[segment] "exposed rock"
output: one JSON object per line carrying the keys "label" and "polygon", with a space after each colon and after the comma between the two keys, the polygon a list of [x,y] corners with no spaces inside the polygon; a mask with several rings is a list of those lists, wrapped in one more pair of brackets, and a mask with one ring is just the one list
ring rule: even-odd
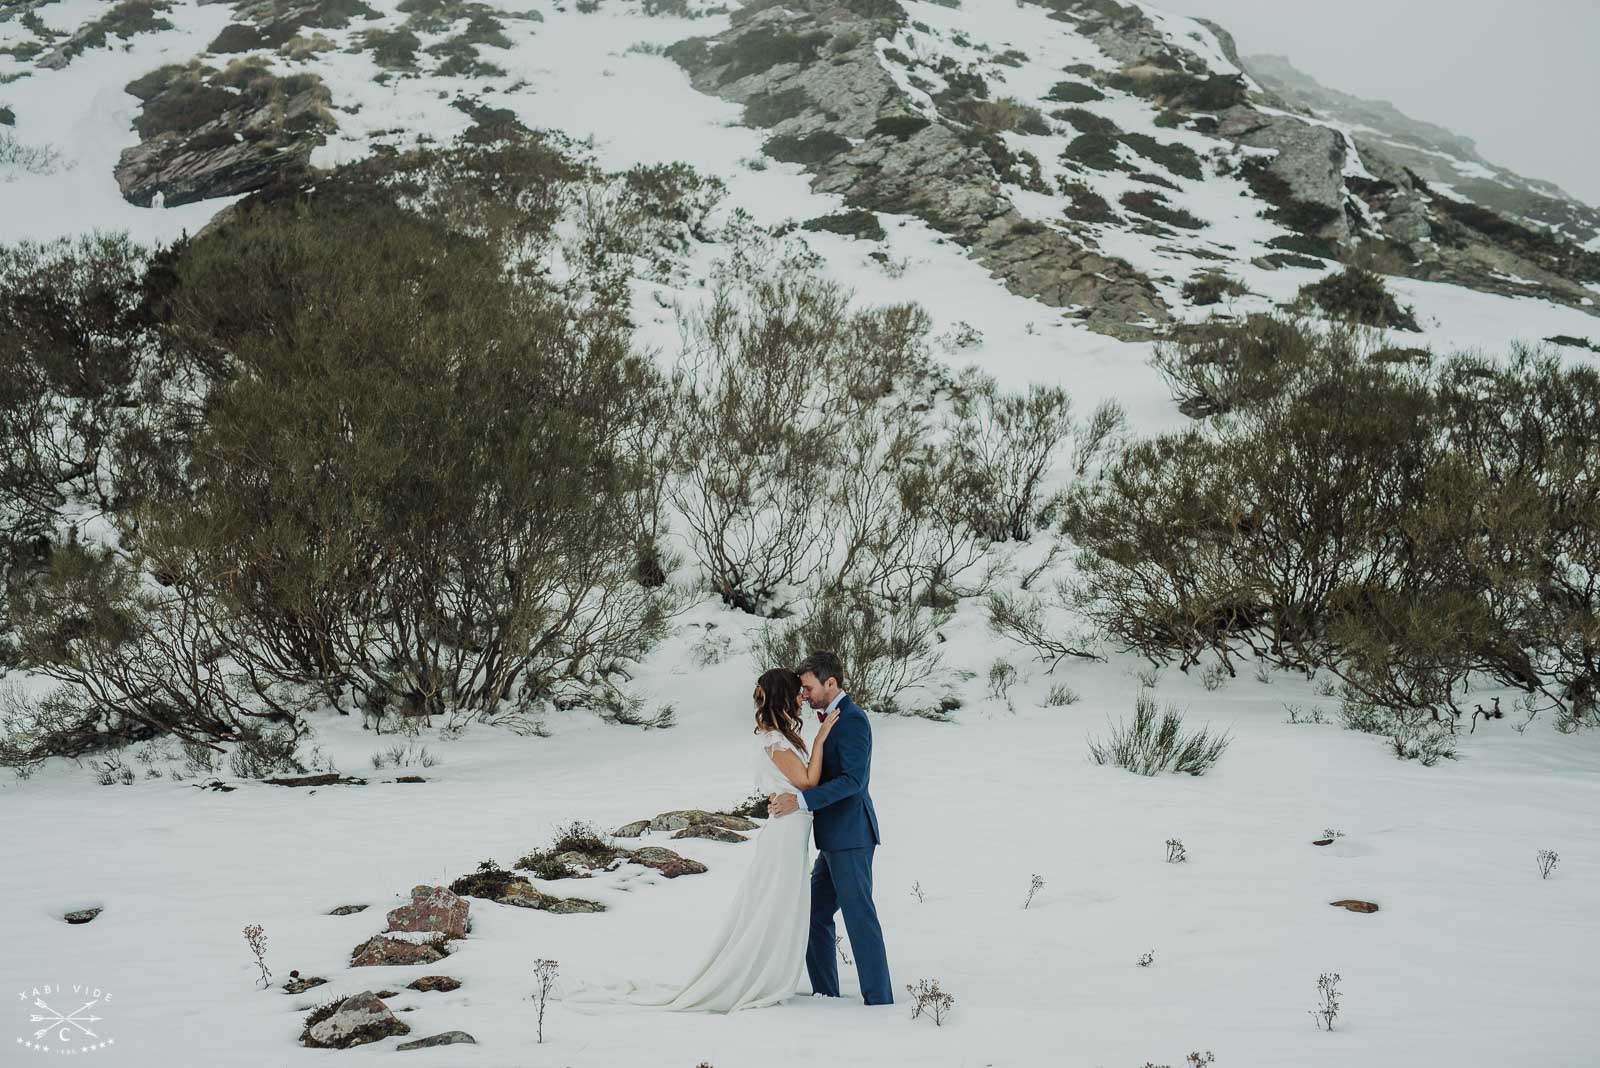
{"label": "exposed rock", "polygon": [[[776,5],[755,5],[733,12],[731,28],[712,38],[680,42],[667,53],[688,71],[696,89],[737,102],[791,99],[813,102],[772,123],[767,154],[802,161],[812,170],[814,190],[840,194],[851,208],[916,216],[949,235],[1015,293],[1075,311],[1093,329],[1119,336],[1144,337],[1170,316],[1156,288],[1128,263],[1092,252],[1062,229],[1025,222],[1005,194],[1000,167],[1014,180],[1027,169],[997,137],[986,142],[920,115],[879,61],[874,41],[892,28],[891,20],[865,17],[822,0],[782,0]],[[1154,28],[1137,8],[1074,0],[1064,18],[1099,20],[1105,32],[1134,37]],[[758,48],[746,41],[786,41],[787,49]],[[1143,54],[1136,40],[1128,55]]]}
{"label": "exposed rock", "polygon": [[751,820],[743,817],[697,810],[676,810],[660,814],[650,821],[649,828],[655,831],[677,831],[696,825],[710,825],[733,831],[746,831],[758,829],[758,825]]}
{"label": "exposed rock", "polygon": [[1379,906],[1371,902],[1354,899],[1342,899],[1330,903],[1331,905],[1345,908],[1350,911],[1361,913],[1372,913],[1379,910]]}
{"label": "exposed rock", "polygon": [[442,935],[427,941],[411,941],[377,934],[352,950],[351,967],[398,965],[404,966],[435,963],[448,955],[445,948],[446,940]]}
{"label": "exposed rock", "polygon": [[344,776],[337,773],[320,773],[300,776],[263,779],[266,784],[289,787],[313,787],[339,784],[356,785],[367,785],[367,780],[351,776]]}
{"label": "exposed rock", "polygon": [[459,895],[484,898],[504,904],[562,914],[603,912],[606,908],[602,903],[576,898],[563,898],[541,892],[525,878],[502,870],[476,872],[452,882],[450,889]]}
{"label": "exposed rock", "polygon": [[700,838],[731,843],[737,843],[747,841],[745,837],[720,825],[705,823],[699,823],[683,828],[672,835],[673,839]]}
{"label": "exposed rock", "polygon": [[1344,212],[1345,196],[1344,172],[1349,146],[1343,135],[1332,129],[1290,116],[1266,114],[1246,106],[1237,106],[1220,115],[1219,136],[1252,147],[1277,150],[1267,170],[1285,183],[1295,199],[1330,209],[1330,221],[1314,235],[1338,241],[1349,235],[1349,225]]}
{"label": "exposed rock", "polygon": [[85,909],[71,911],[64,914],[63,918],[67,923],[76,925],[89,923],[93,920],[104,910],[100,907],[93,907]]}
{"label": "exposed rock", "polygon": [[398,1019],[373,991],[364,991],[313,1011],[308,1017],[301,1035],[301,1043],[307,1047],[344,1049],[378,1041],[391,1036],[409,1034],[410,1027]]}
{"label": "exposed rock", "polygon": [[466,1031],[454,1030],[424,1038],[398,1044],[394,1049],[403,1051],[450,1044],[467,1043],[475,1044],[476,1039]]}
{"label": "exposed rock", "polygon": [[443,975],[435,975],[421,977],[408,984],[408,988],[423,992],[448,992],[457,989],[462,985],[460,981],[452,977]]}
{"label": "exposed rock", "polygon": [[283,984],[282,989],[288,994],[299,994],[305,991],[327,983],[327,979],[320,977],[301,977],[296,973],[292,973],[291,978]]}
{"label": "exposed rock", "polygon": [[329,915],[341,916],[354,914],[365,910],[369,906],[365,904],[359,904],[355,905],[344,905],[336,907],[329,912]]}
{"label": "exposed rock", "polygon": [[442,932],[448,937],[465,937],[470,927],[468,902],[444,886],[417,885],[411,891],[411,903],[394,908],[387,914],[388,930],[392,932]]}
{"label": "exposed rock", "polygon": [[705,865],[663,847],[643,847],[625,854],[627,860],[654,869],[669,879],[685,875],[701,874],[708,870]]}
{"label": "exposed rock", "polygon": [[614,837],[627,838],[640,838],[644,832],[651,829],[651,820],[639,820],[624,825],[613,832]]}
{"label": "exposed rock", "polygon": [[[316,75],[298,74],[279,79],[258,60],[242,60],[222,72],[202,65],[162,68],[130,83],[126,90],[145,101],[135,122],[142,142],[123,151],[114,173],[125,200],[148,207],[159,192],[166,207],[260,189],[279,175],[308,169],[310,153],[335,126],[328,110],[330,95]],[[318,785],[322,783],[285,781],[283,785]]]}

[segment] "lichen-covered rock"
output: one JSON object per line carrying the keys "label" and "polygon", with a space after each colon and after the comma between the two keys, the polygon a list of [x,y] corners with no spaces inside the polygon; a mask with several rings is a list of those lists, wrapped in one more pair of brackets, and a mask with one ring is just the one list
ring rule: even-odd
{"label": "lichen-covered rock", "polygon": [[98,906],[84,909],[71,911],[64,914],[63,918],[67,923],[76,925],[89,923],[97,917],[103,910]]}
{"label": "lichen-covered rock", "polygon": [[394,1049],[402,1051],[452,1044],[465,1043],[476,1044],[475,1037],[464,1031],[454,1030],[439,1034],[398,1044]]}
{"label": "lichen-covered rock", "polygon": [[684,875],[701,874],[708,870],[705,865],[663,847],[648,846],[626,853],[626,860],[649,867],[659,872],[666,878],[671,879]]}
{"label": "lichen-covered rock", "polygon": [[1342,907],[1352,912],[1365,913],[1371,913],[1379,911],[1379,906],[1372,902],[1355,899],[1343,899],[1330,902],[1332,906]]}
{"label": "lichen-covered rock", "polygon": [[452,977],[443,975],[423,976],[408,984],[408,988],[423,992],[448,992],[457,989],[462,985],[460,981]]}
{"label": "lichen-covered rock", "polygon": [[299,994],[318,986],[326,984],[327,980],[321,977],[301,977],[293,974],[290,979],[283,984],[282,989],[288,994]]}
{"label": "lichen-covered rock", "polygon": [[[842,195],[848,207],[920,217],[964,247],[1012,291],[1076,313],[1093,329],[1132,339],[1145,337],[1171,316],[1155,287],[1127,262],[1092,252],[1062,228],[1026,224],[1006,194],[995,162],[982,144],[943,122],[926,120],[905,96],[879,58],[876,41],[894,30],[886,9],[876,17],[818,0],[785,0],[780,4],[753,5],[732,14],[730,28],[712,38],[683,41],[667,50],[701,91],[750,106],[758,105],[771,133],[767,153],[800,160],[813,172],[813,189]],[[1137,7],[1128,6],[1112,17],[1107,4],[1096,2],[1069,18],[1094,17],[1113,29],[1126,22],[1126,33],[1158,35]],[[772,109],[772,101],[798,101],[797,106]],[[1002,141],[987,146],[1002,155],[1010,151]],[[668,828],[653,820],[652,830],[681,830],[686,824]],[[1129,55],[1144,55],[1144,46],[1135,44]]]}
{"label": "lichen-covered rock", "polygon": [[403,966],[434,963],[446,957],[445,938],[441,935],[426,941],[413,941],[377,934],[352,950],[351,967],[398,965]]}
{"label": "lichen-covered rock", "polygon": [[448,937],[465,937],[470,927],[468,902],[445,887],[418,885],[411,890],[411,901],[390,911],[387,916],[389,932],[442,932]]}
{"label": "lichen-covered rock", "polygon": [[747,818],[698,810],[675,810],[660,814],[650,821],[650,829],[656,831],[676,831],[697,825],[710,825],[732,831],[747,831],[757,829],[757,824]]}
{"label": "lichen-covered rock", "polygon": [[1284,182],[1295,199],[1329,209],[1328,220],[1316,236],[1340,241],[1349,234],[1349,224],[1344,212],[1346,195],[1344,173],[1349,151],[1347,139],[1336,130],[1287,115],[1270,115],[1247,106],[1229,108],[1220,117],[1218,135],[1246,146],[1277,150],[1267,170]]}
{"label": "lichen-covered rock", "polygon": [[[123,151],[113,172],[126,201],[148,207],[159,193],[165,206],[254,191],[281,175],[308,169],[310,154],[336,126],[329,111],[330,93],[314,74],[296,74],[281,79],[258,62],[245,61],[221,71],[202,65],[161,68],[130,83],[126,90],[144,101],[135,123],[142,142]],[[309,781],[282,781],[280,785],[318,785]]]}
{"label": "lichen-covered rock", "polygon": [[475,872],[452,883],[450,889],[459,895],[483,898],[504,904],[561,914],[590,913],[606,911],[602,903],[576,898],[564,898],[540,892],[526,878],[501,870]]}
{"label": "lichen-covered rock", "polygon": [[356,904],[354,905],[342,905],[330,910],[329,915],[341,916],[354,914],[365,910],[369,906],[365,904]]}
{"label": "lichen-covered rock", "polygon": [[313,1011],[308,1017],[301,1035],[301,1043],[307,1047],[344,1049],[375,1042],[391,1036],[408,1034],[411,1028],[396,1017],[376,994],[369,989]]}
{"label": "lichen-covered rock", "polygon": [[651,829],[651,820],[639,820],[624,825],[613,831],[613,836],[623,838],[637,838],[642,836],[646,831]]}
{"label": "lichen-covered rock", "polygon": [[745,837],[720,825],[708,823],[693,824],[678,831],[671,836],[675,839],[699,838],[731,843],[737,843],[747,841]]}

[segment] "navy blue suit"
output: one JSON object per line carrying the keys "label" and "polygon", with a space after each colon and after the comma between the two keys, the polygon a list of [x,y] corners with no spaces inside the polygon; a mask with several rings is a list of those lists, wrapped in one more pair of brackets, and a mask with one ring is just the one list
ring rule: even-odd
{"label": "navy blue suit", "polygon": [[805,807],[813,813],[813,829],[818,855],[812,874],[810,931],[806,964],[814,993],[835,997],[840,996],[834,915],[842,910],[865,1004],[892,1004],[893,998],[881,929],[872,898],[872,862],[875,849],[881,840],[869,789],[872,742],[870,724],[864,712],[846,694],[836,706],[840,714],[825,743],[821,783],[803,794]]}

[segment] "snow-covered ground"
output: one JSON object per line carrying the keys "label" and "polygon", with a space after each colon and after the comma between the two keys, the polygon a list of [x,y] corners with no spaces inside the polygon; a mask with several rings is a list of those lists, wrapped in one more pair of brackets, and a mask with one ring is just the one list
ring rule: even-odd
{"label": "snow-covered ground", "polygon": [[[133,786],[92,786],[90,770],[66,764],[0,786],[6,863],[0,869],[6,989],[20,993],[39,983],[94,984],[111,994],[100,1027],[117,1041],[102,1063],[268,1065],[308,1062],[315,1055],[363,1062],[388,1046],[314,1055],[295,1046],[303,1011],[332,994],[401,987],[419,973],[453,974],[464,985],[449,995],[406,992],[391,1001],[416,1037],[459,1027],[477,1037],[477,1045],[407,1055],[421,1065],[1176,1065],[1191,1050],[1213,1050],[1220,1066],[1592,1065],[1600,1023],[1583,998],[1600,938],[1593,811],[1600,804],[1600,756],[1589,737],[1563,737],[1538,720],[1519,736],[1501,722],[1463,739],[1461,760],[1427,768],[1393,759],[1379,739],[1330,725],[1288,725],[1284,705],[1332,707],[1301,679],[1240,677],[1212,692],[1171,670],[1161,673],[1155,693],[1186,708],[1189,720],[1233,731],[1234,741],[1206,776],[1149,779],[1087,760],[1086,739],[1131,710],[1140,664],[1064,665],[1052,678],[1025,667],[1014,710],[984,695],[981,679],[953,724],[875,716],[873,796],[881,816],[875,887],[895,986],[936,977],[957,999],[943,1027],[893,1008],[810,999],[728,1017],[551,1005],[540,1048],[533,1040],[531,961],[549,957],[567,978],[676,980],[701,951],[754,850],[698,840],[668,842],[711,872],[667,882],[636,870],[541,888],[611,906],[601,915],[555,915],[472,901],[473,931],[444,963],[418,968],[347,968],[350,949],[383,928],[382,914],[418,883],[442,883],[471,871],[485,857],[505,863],[547,842],[556,824],[579,817],[610,827],[675,807],[722,807],[747,794],[751,744],[746,701],[755,667],[737,637],[729,660],[704,670],[685,656],[702,623],[739,635],[742,618],[706,607],[687,618],[680,636],[653,657],[641,688],[674,704],[680,725],[661,732],[606,726],[572,712],[530,739],[472,729],[453,743],[424,734],[434,766],[420,785],[381,784],[370,754],[397,740],[333,715],[318,722],[317,742],[341,770],[373,777],[368,785],[309,790],[243,783],[231,794],[142,779]],[[268,935],[267,961],[280,984],[294,967],[332,982],[301,997],[254,985],[256,973],[240,930],[258,922]],[[1312,1024],[1316,979],[1322,971],[1341,974],[1345,1013],[1331,1035]],[[951,631],[949,646],[960,667],[998,652],[972,617]],[[1066,682],[1082,696],[1074,706],[1042,707],[1050,683]],[[9,999],[0,1025],[26,1035],[26,1003]],[[60,923],[64,910],[102,905],[104,913],[83,927]],[[1548,847],[1562,856],[1549,880],[1540,880],[1534,853]],[[32,1051],[5,1048],[0,1064],[50,1063]],[[1380,905],[1367,916],[1329,905],[1352,896]],[[1165,841],[1179,838],[1189,861],[1170,865]],[[335,905],[371,903],[356,915],[326,915]],[[1326,828],[1345,833],[1330,847],[1312,845]],[[1046,882],[1024,911],[1030,876]]]}
{"label": "snow-covered ground", "polygon": [[[105,1064],[269,1066],[387,1056],[391,1044],[321,1055],[295,1044],[305,1009],[337,993],[402,987],[417,973],[453,974],[460,990],[392,999],[416,1037],[461,1027],[480,1043],[407,1054],[419,1066],[961,1065],[1178,1066],[1190,1050],[1214,1050],[1217,1066],[1574,1066],[1595,1064],[1600,1025],[1587,996],[1599,947],[1600,757],[1592,736],[1558,736],[1542,718],[1518,735],[1503,720],[1462,739],[1461,760],[1428,769],[1392,758],[1379,739],[1327,725],[1287,725],[1284,704],[1334,708],[1303,679],[1240,677],[1215,690],[1168,669],[1155,692],[1235,738],[1209,775],[1147,779],[1088,762],[1086,739],[1131,712],[1143,663],[1065,664],[1050,676],[984,628],[980,605],[966,605],[945,637],[948,662],[975,673],[952,723],[875,716],[874,797],[883,828],[876,889],[895,986],[936,977],[957,1002],[943,1028],[908,1011],[811,1000],[725,1018],[551,1006],[540,1047],[528,996],[533,959],[558,959],[564,977],[673,979],[694,960],[753,849],[697,840],[669,843],[712,869],[674,882],[628,871],[542,889],[605,901],[605,914],[558,916],[473,901],[474,931],[444,963],[424,969],[348,969],[348,955],[418,883],[446,883],[490,857],[508,865],[575,817],[609,827],[674,808],[728,806],[748,793],[751,619],[705,603],[687,614],[640,674],[635,692],[676,707],[678,726],[659,732],[604,726],[582,710],[552,717],[548,739],[474,727],[458,739],[418,738],[439,761],[422,785],[384,784],[369,759],[391,743],[334,714],[317,719],[315,743],[344,771],[371,776],[371,785],[288,790],[246,782],[227,794],[161,779],[97,787],[92,763],[57,762],[24,782],[0,776],[0,978],[17,997],[0,1016],[0,1066],[51,1062],[23,1044],[33,986],[63,984],[52,1005],[74,1008],[73,985],[101,988]],[[517,47],[489,55],[508,76],[461,85],[528,122],[589,139],[605,167],[684,159],[728,182],[728,203],[767,225],[838,210],[793,164],[749,168],[765,135],[738,125],[739,108],[698,94],[670,60],[626,48],[716,32],[726,19],[646,19],[611,1],[589,16],[539,3],[545,21],[505,23]],[[1081,411],[1114,397],[1142,433],[1183,424],[1140,345],[1103,338],[1038,302],[1010,295],[951,243],[918,221],[884,216],[894,277],[866,256],[873,246],[822,233],[804,238],[863,303],[916,300],[933,313],[936,334],[969,322],[984,340],[946,355],[953,364],[978,363],[1012,388],[1037,380],[1068,385]],[[149,68],[194,57],[229,18],[226,6],[180,3],[169,16],[178,26],[0,86],[20,140],[62,153],[56,174],[0,174],[0,241],[39,240],[106,227],[156,242],[199,228],[223,201],[152,211],[123,202],[110,173],[138,104],[121,86]],[[342,133],[316,156],[323,165],[361,156],[379,129],[448,138],[467,123],[433,79],[376,83],[370,56],[331,52],[312,65],[330,85]],[[1398,342],[1494,352],[1556,334],[1593,336],[1595,319],[1570,308],[1391,278],[1427,331]],[[968,0],[962,11],[913,2],[913,17],[939,28],[984,25],[996,49],[1008,40],[1035,56],[1007,89],[1035,98],[1084,47],[1036,8]],[[1203,239],[1250,249],[1278,232],[1255,216],[1236,181],[1209,179],[1172,196],[1213,224]],[[257,988],[241,929],[262,924],[276,983],[292,968],[332,980],[302,997]],[[1316,271],[1251,269],[1245,256],[1228,266],[1253,290],[1240,311],[1289,299]],[[1107,250],[1170,278],[1168,297],[1201,261],[1161,259],[1159,238],[1108,234]],[[1330,1035],[1309,1017],[1320,972],[1341,974],[1345,1013]],[[1169,142],[1197,136],[1143,125],[1149,107],[1116,97],[1090,107]],[[687,652],[710,623],[734,639],[725,662],[699,669]],[[998,656],[1023,670],[1010,704],[989,696],[985,675]],[[664,344],[676,333],[662,310],[640,339]],[[1082,696],[1067,708],[1042,705],[1057,682]],[[1381,904],[1370,916],[1328,905],[1349,896]],[[103,906],[90,925],[60,923],[65,910]],[[1535,868],[1540,848],[1562,856],[1548,881]],[[1166,838],[1182,838],[1190,860],[1166,864]],[[1035,153],[1051,167],[1061,145],[1041,137]],[[1345,832],[1332,847],[1310,845],[1328,827]],[[373,907],[343,918],[326,912],[349,902]],[[1024,911],[1030,876],[1046,884]],[[698,250],[695,276],[720,252]],[[381,0],[385,27],[404,18]],[[696,300],[694,283],[664,299]]]}

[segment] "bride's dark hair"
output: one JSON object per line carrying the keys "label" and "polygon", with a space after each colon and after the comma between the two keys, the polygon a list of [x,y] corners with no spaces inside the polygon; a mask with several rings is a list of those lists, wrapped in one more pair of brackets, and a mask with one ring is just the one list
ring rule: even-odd
{"label": "bride's dark hair", "polygon": [[756,711],[756,731],[771,730],[779,732],[803,754],[807,750],[800,734],[801,719],[795,707],[802,688],[799,676],[789,669],[775,668],[765,672],[758,678],[753,695]]}

